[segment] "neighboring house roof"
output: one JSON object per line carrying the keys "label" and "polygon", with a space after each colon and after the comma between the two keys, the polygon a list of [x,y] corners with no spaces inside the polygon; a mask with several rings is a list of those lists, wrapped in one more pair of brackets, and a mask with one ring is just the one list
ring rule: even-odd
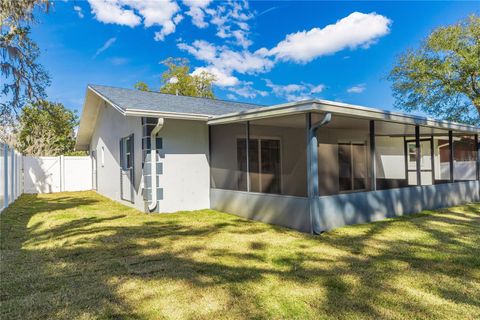
{"label": "neighboring house roof", "polygon": [[243,103],[213,99],[165,94],[157,92],[143,91],[132,89],[128,89],[99,85],[89,85],[89,88],[113,105],[128,115],[135,113],[170,113],[190,115],[209,116],[221,115],[229,113],[245,111],[262,107],[261,105]]}

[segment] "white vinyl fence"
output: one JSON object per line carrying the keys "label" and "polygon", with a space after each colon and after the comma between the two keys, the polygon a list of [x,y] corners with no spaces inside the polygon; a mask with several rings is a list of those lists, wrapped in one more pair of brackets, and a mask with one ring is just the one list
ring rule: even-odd
{"label": "white vinyl fence", "polygon": [[0,212],[19,197],[23,192],[23,166],[22,155],[12,148],[5,144],[0,143]]}
{"label": "white vinyl fence", "polygon": [[5,144],[0,143],[0,212],[15,200],[23,193],[47,193],[67,191],[80,191],[92,189],[92,159],[88,156],[35,157],[23,156],[17,151]]}
{"label": "white vinyl fence", "polygon": [[49,193],[67,191],[80,191],[92,189],[92,162],[90,156],[81,156],[35,157],[24,156],[24,193]]}

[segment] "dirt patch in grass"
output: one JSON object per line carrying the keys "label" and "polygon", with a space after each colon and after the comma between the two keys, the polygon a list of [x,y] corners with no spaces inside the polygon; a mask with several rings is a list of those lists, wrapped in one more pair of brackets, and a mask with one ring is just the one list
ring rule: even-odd
{"label": "dirt patch in grass", "polygon": [[318,236],[312,236],[210,210],[160,215],[148,215],[108,200],[92,192],[24,195],[0,215],[0,319],[211,319],[220,318],[243,319],[257,318],[314,319],[328,318],[439,319],[478,319],[480,315],[480,204],[473,204],[374,223],[343,228]]}

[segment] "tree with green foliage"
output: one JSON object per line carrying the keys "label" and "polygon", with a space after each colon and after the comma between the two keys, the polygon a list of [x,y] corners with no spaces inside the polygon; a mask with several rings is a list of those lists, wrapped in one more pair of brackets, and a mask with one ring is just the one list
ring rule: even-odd
{"label": "tree with green foliage", "polygon": [[41,65],[37,62],[40,52],[38,47],[30,38],[30,24],[35,21],[33,11],[37,5],[47,12],[51,2],[44,0],[0,0],[0,16],[1,20],[0,29],[0,73],[2,77],[0,104],[0,124],[11,123],[15,119],[14,115],[22,108],[25,103],[37,101],[46,97],[45,89],[50,83],[50,79],[48,75]]}
{"label": "tree with green foliage", "polygon": [[42,100],[23,107],[19,120],[20,127],[17,136],[17,148],[24,154],[36,156],[55,156],[73,153],[75,142],[74,130],[78,123],[78,118],[76,114],[59,103],[54,103]]}
{"label": "tree with green foliage", "polygon": [[211,98],[215,98],[212,87],[215,77],[211,74],[207,72],[202,72],[196,75],[191,75],[188,59],[180,58],[169,58],[161,62],[167,66],[167,70],[162,74],[162,81],[163,85],[160,89],[160,93],[176,94],[178,95]]}
{"label": "tree with green foliage", "polygon": [[422,111],[437,118],[473,124],[480,124],[480,17],[473,15],[457,24],[438,28],[426,38],[418,49],[408,51],[400,56],[395,66],[390,73],[389,78],[393,82],[392,89],[396,100],[395,104],[398,108],[408,111]]}
{"label": "tree with green foliage", "polygon": [[138,81],[134,86],[135,89],[142,91],[150,91],[149,87],[148,86],[145,82],[141,81]]}

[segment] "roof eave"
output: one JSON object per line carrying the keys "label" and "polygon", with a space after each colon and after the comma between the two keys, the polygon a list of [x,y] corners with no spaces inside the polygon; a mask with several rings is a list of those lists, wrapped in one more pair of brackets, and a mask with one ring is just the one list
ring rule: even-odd
{"label": "roof eave", "polygon": [[158,111],[156,111],[141,109],[133,109],[127,108],[125,112],[125,116],[132,116],[155,117],[160,117],[168,119],[194,120],[206,121],[211,118],[211,115],[200,114],[184,113]]}
{"label": "roof eave", "polygon": [[330,112],[333,114],[349,116],[350,117],[393,122],[398,123],[423,126],[432,127],[448,130],[452,130],[471,133],[480,133],[480,128],[470,125],[434,119],[402,113],[386,111],[377,109],[322,100],[305,100],[307,101],[294,102],[255,109],[247,111],[212,117],[208,122],[209,125],[223,124],[255,120],[307,112]]}
{"label": "roof eave", "polygon": [[232,123],[246,121],[262,119],[266,118],[282,116],[287,115],[291,115],[297,113],[307,112],[312,110],[311,106],[312,106],[313,101],[303,101],[299,103],[294,103],[284,104],[276,106],[266,107],[240,112],[234,113],[218,116],[213,116],[208,122],[209,125]]}

